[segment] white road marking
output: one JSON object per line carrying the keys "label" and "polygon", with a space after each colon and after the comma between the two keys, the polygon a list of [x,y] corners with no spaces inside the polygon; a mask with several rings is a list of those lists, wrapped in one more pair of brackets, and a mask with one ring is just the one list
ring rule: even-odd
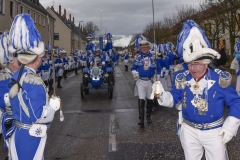
{"label": "white road marking", "polygon": [[109,152],[116,152],[117,148],[116,137],[116,124],[115,115],[110,115],[110,119],[109,132]]}

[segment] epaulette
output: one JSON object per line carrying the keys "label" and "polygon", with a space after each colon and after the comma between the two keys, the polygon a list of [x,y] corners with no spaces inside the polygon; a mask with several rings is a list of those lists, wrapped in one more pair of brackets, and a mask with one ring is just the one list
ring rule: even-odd
{"label": "epaulette", "polygon": [[176,89],[184,89],[186,85],[185,81],[186,83],[186,77],[189,73],[189,72],[187,69],[185,72],[179,73],[176,75],[175,82]]}
{"label": "epaulette", "polygon": [[177,72],[184,69],[183,64],[178,64],[173,67],[175,73],[176,72]]}
{"label": "epaulette", "polygon": [[229,72],[223,71],[219,69],[215,69],[214,71],[218,74],[219,74],[219,84],[222,88],[226,88],[230,85],[232,80],[232,76]]}
{"label": "epaulette", "polygon": [[7,72],[4,71],[0,72],[0,81],[3,81],[7,79],[11,78],[11,75]]}
{"label": "epaulette", "polygon": [[26,83],[34,84],[39,85],[43,85],[43,81],[42,81],[41,77],[40,77],[35,74],[28,74],[24,77],[23,81]]}

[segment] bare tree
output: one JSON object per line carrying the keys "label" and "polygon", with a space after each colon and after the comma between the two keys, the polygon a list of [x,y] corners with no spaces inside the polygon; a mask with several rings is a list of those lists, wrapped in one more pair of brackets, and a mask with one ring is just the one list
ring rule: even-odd
{"label": "bare tree", "polygon": [[[229,38],[230,46],[230,53],[233,53],[234,50],[235,40],[239,35],[240,27],[240,19],[239,21],[240,15],[239,9],[240,7],[240,1],[238,0],[219,0],[218,2],[214,3],[210,3],[202,5],[201,5],[205,11],[205,15],[207,20],[211,25],[211,31],[212,33],[207,36],[211,39],[215,39],[217,41],[217,45],[219,44],[219,40],[223,37],[226,38],[224,39]],[[228,35],[229,37],[226,36]],[[221,42],[224,43],[226,42]]]}
{"label": "bare tree", "polygon": [[99,29],[97,25],[96,25],[92,22],[87,22],[87,24],[83,27],[84,29],[83,28],[83,33],[86,37],[87,36],[91,33],[94,35],[99,31]]}

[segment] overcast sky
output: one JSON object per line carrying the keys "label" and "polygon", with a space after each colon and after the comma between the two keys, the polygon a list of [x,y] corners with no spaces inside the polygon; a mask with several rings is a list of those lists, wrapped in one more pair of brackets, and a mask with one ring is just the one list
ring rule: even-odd
{"label": "overcast sky", "polygon": [[[61,6],[63,15],[63,9],[66,9],[68,18],[70,13],[75,19],[75,24],[78,25],[79,21],[85,21],[80,23],[83,24],[91,21],[101,29],[101,25],[102,27],[102,34],[110,32],[113,36],[114,43],[112,44],[115,46],[127,46],[131,38],[131,35],[142,32],[145,27],[151,22],[153,18],[152,5],[152,0],[40,0],[40,3],[46,8],[53,5],[56,11],[60,10],[59,9],[59,3]],[[164,16],[174,14],[177,5],[191,5],[198,6],[202,2],[207,0],[153,0],[154,4],[154,9],[155,21],[161,20]],[[101,24],[101,18],[102,19],[102,26]]]}

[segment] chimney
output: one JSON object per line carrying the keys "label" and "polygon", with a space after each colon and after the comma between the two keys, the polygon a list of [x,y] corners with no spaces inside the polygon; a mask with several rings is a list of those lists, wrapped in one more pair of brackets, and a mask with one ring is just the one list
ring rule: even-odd
{"label": "chimney", "polygon": [[66,20],[66,9],[64,9],[64,20]]}
{"label": "chimney", "polygon": [[61,5],[59,5],[59,15],[61,18]]}
{"label": "chimney", "polygon": [[69,19],[71,22],[71,14],[69,14]]}
{"label": "chimney", "polygon": [[75,21],[74,20],[74,16],[73,19],[73,25]]}

